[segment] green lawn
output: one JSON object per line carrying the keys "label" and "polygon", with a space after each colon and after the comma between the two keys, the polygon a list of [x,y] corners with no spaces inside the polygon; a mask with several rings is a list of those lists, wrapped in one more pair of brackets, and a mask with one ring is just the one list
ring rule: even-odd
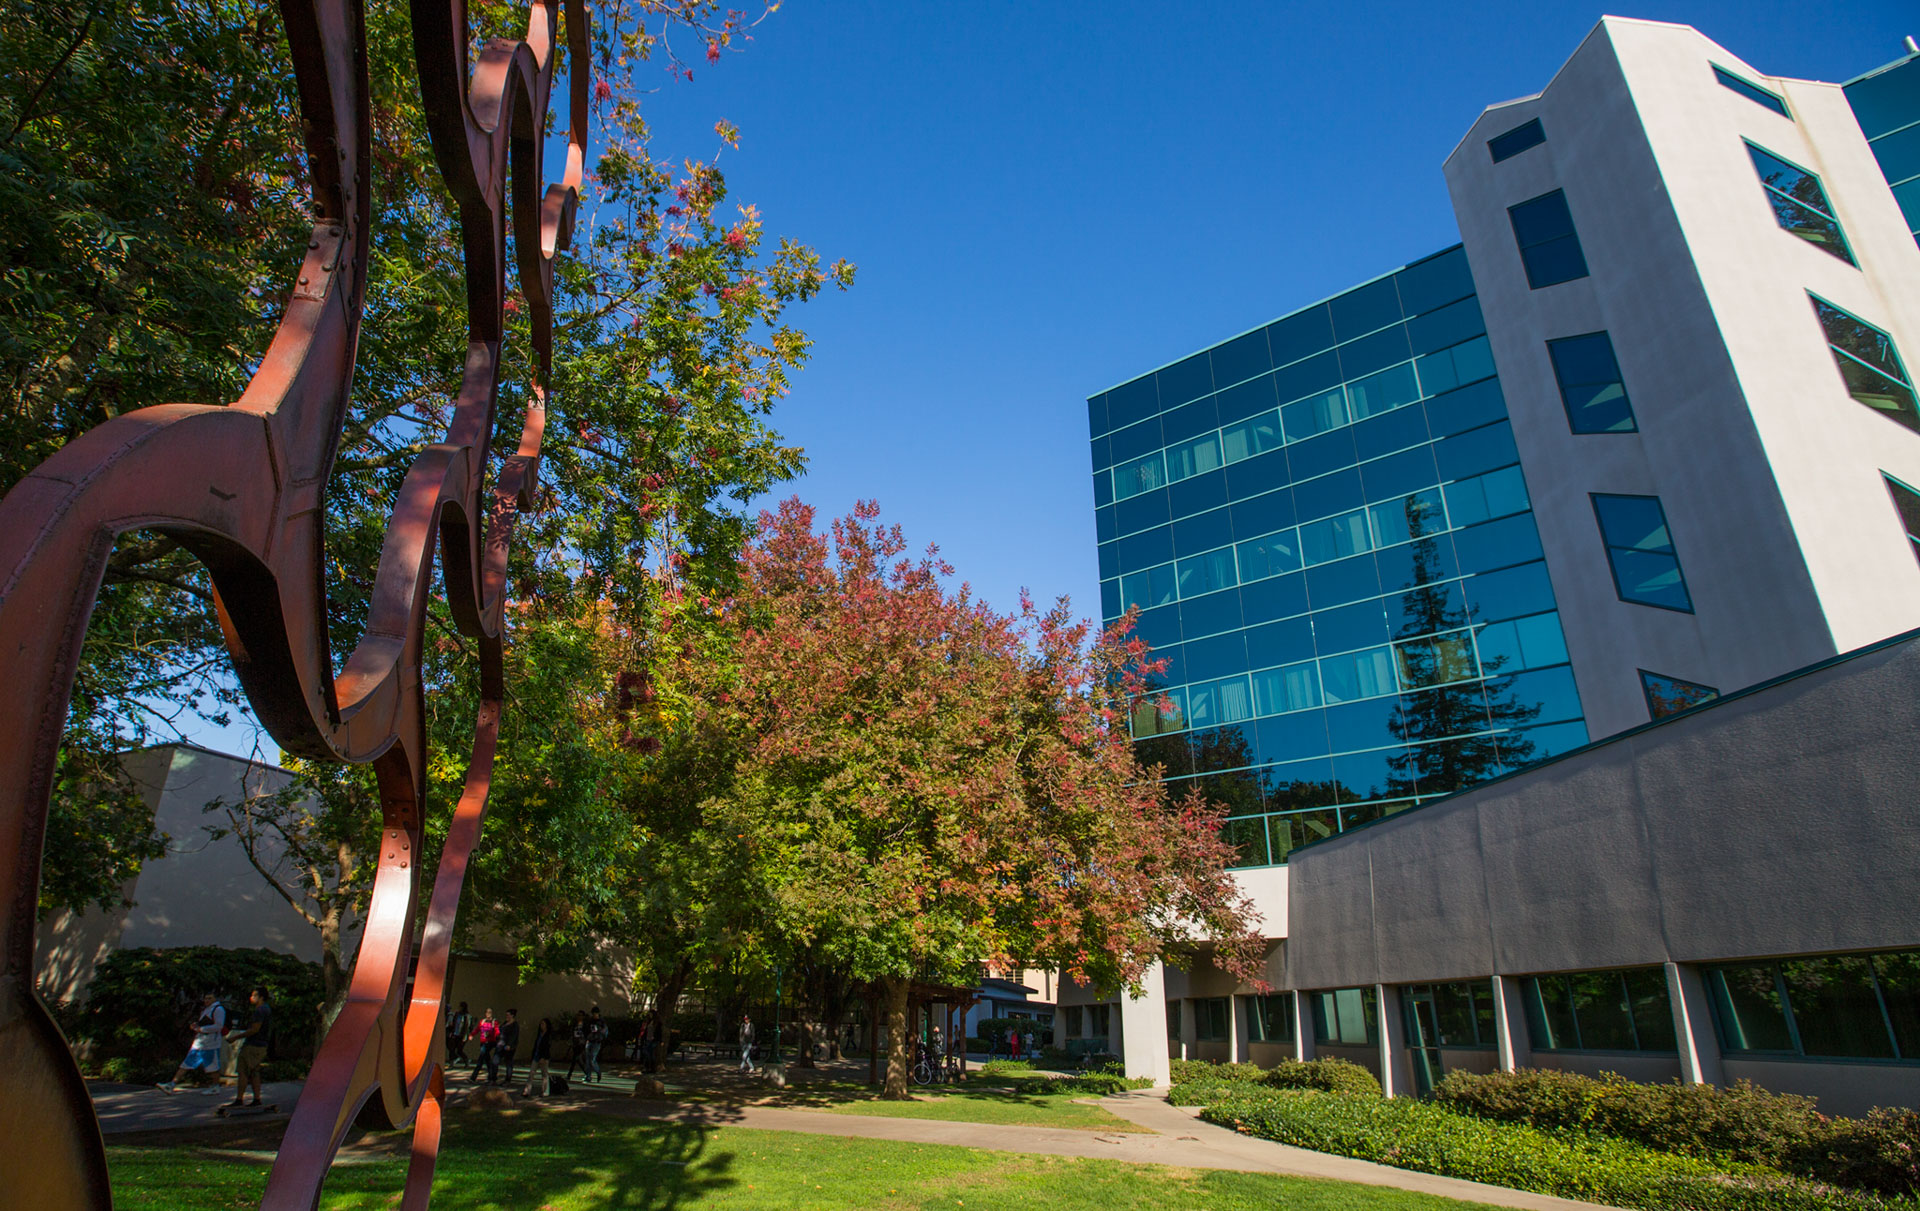
{"label": "green lawn", "polygon": [[916,1091],[913,1101],[889,1101],[867,1096],[841,1102],[828,1108],[837,1113],[861,1115],[1063,1128],[1113,1132],[1135,1132],[1145,1130],[1094,1105],[1077,1104],[1075,1099],[1087,1097],[1085,1093],[1047,1094],[1030,1081],[1016,1085],[971,1083],[967,1085]]}
{"label": "green lawn", "polygon": [[[1264,1211],[1467,1211],[1471,1204],[1379,1188],[1263,1175],[1199,1171],[949,1147],[740,1129],[629,1123],[588,1113],[458,1112],[450,1113],[433,1204],[440,1211],[665,1211],[686,1208],[982,1208],[1057,1211],[1164,1208]],[[266,1163],[178,1145],[109,1147],[116,1206],[123,1211],[255,1206],[263,1184]],[[331,1211],[394,1206],[404,1176],[405,1159],[395,1157],[337,1167],[321,1205]]]}

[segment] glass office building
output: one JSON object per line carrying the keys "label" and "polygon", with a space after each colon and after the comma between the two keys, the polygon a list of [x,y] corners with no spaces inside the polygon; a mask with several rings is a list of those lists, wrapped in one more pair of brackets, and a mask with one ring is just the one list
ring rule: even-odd
{"label": "glass office building", "polygon": [[1523,476],[1465,253],[1457,246],[1088,399],[1104,616],[1109,625],[1137,606],[1137,630],[1163,662],[1158,693],[1135,703],[1130,722],[1141,759],[1163,768],[1176,796],[1193,786],[1231,811],[1227,832],[1246,866],[1283,864],[1292,848],[1584,744],[1588,737]]}

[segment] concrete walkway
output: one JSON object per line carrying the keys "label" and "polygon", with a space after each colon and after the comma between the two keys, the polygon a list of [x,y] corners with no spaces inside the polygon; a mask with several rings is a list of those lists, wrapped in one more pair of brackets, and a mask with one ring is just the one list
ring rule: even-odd
{"label": "concrete walkway", "polygon": [[1528,1211],[1611,1211],[1599,1205],[1421,1173],[1295,1148],[1246,1136],[1197,1120],[1193,1112],[1168,1105],[1163,1090],[1123,1094],[1093,1102],[1149,1132],[1113,1132],[856,1115],[755,1105],[710,1106],[644,1101],[596,1100],[591,1109],[644,1120],[970,1147],[988,1150],[1094,1158],[1202,1169],[1232,1170],[1361,1183]]}
{"label": "concrete walkway", "polygon": [[[233,1099],[234,1091],[231,1086],[210,1086],[203,1088],[185,1088],[171,1095],[155,1087],[94,1081],[87,1084],[103,1134],[108,1135],[206,1125],[223,1122],[270,1121],[269,1116],[222,1120],[215,1111]],[[277,1105],[279,1120],[291,1114],[304,1083],[300,1082],[275,1082],[262,1085],[263,1104]]]}

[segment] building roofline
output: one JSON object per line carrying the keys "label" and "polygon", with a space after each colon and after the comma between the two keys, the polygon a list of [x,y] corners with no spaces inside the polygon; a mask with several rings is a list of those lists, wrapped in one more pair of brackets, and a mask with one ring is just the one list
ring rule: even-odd
{"label": "building roofline", "polygon": [[123,751],[118,755],[123,757],[165,749],[185,749],[207,755],[250,765],[261,769],[285,773],[291,776],[297,776],[294,771],[273,762],[218,750],[190,741],[180,740],[147,745]]}
{"label": "building roofline", "polygon": [[1865,72],[1841,83],[1840,87],[1848,87],[1907,64],[1920,57],[1920,52],[1910,52],[1894,60]]}
{"label": "building roofline", "polygon": [[1462,248],[1463,243],[1457,242],[1437,251],[1349,286],[1311,302],[1302,305],[1222,339],[1197,348],[1141,373],[1135,374],[1089,394],[1084,398],[1089,401],[1095,397],[1157,373],[1187,359],[1233,341],[1369,285]]}
{"label": "building roofline", "polygon": [[1920,641],[1919,627],[1790,671],[1649,722],[1607,736],[1457,791],[1361,824],[1352,829],[1311,841],[1292,850],[1288,857],[1390,821],[1398,820],[1511,780],[1529,776],[1544,769],[1703,714],[1770,689],[1893,648]]}

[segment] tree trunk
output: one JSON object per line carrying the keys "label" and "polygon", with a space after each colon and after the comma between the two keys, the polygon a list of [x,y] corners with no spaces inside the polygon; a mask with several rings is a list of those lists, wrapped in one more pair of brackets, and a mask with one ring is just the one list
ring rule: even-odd
{"label": "tree trunk", "polygon": [[795,1063],[796,1068],[816,1068],[814,1057],[815,1035],[811,1018],[801,1018],[797,1023],[800,1036],[800,1040]]}
{"label": "tree trunk", "polygon": [[319,932],[322,950],[323,1001],[318,1018],[314,1043],[316,1051],[342,1009],[349,986],[348,973],[341,954],[341,935],[342,913],[338,904],[329,907],[319,923]]}
{"label": "tree trunk", "polygon": [[910,978],[891,976],[880,979],[888,1033],[888,1058],[882,1097],[891,1100],[905,1100],[909,1098],[908,1079],[911,1062],[909,1031],[907,1019]]}

